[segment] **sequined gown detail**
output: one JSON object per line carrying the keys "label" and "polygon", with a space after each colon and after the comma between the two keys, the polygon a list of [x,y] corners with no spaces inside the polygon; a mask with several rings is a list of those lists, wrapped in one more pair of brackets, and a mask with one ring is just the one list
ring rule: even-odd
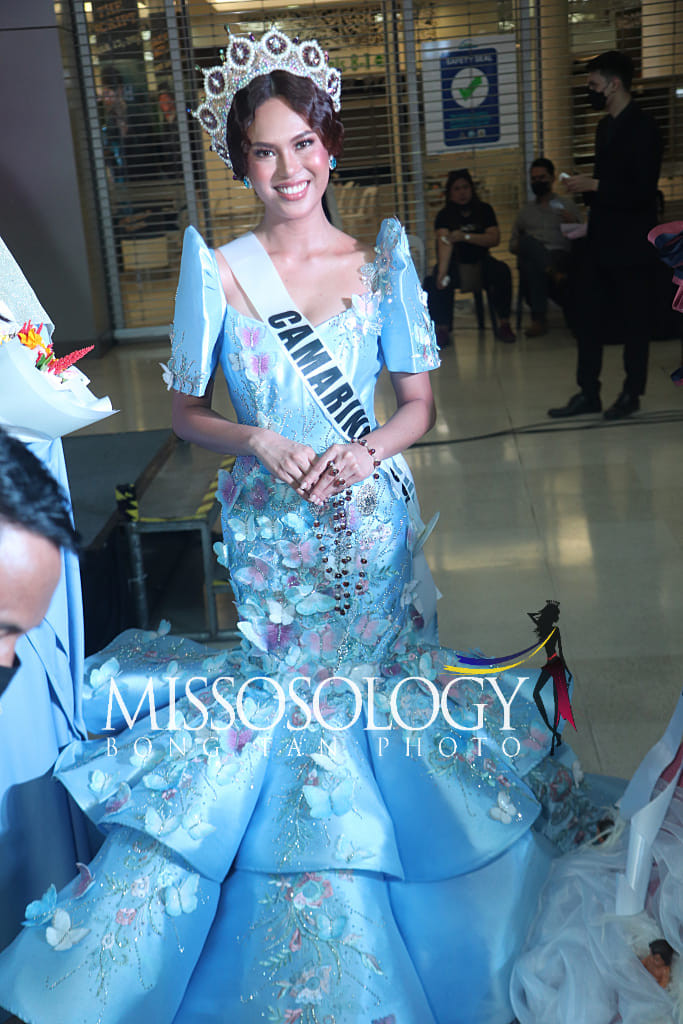
{"label": "sequined gown detail", "polygon": [[[68,1024],[253,1024],[508,1024],[511,1014],[507,991],[511,965],[525,933],[549,860],[546,844],[531,830],[540,808],[525,778],[540,769],[549,745],[533,702],[533,681],[500,675],[500,696],[474,679],[451,686],[446,716],[432,713],[457,654],[436,644],[433,586],[418,553],[418,529],[387,466],[355,487],[336,520],[330,507],[317,512],[251,458],[238,458],[232,473],[219,478],[223,539],[216,553],[231,575],[243,640],[239,647],[217,652],[168,636],[127,633],[89,662],[84,702],[90,730],[107,738],[71,744],[57,763],[57,776],[107,837],[92,864],[60,894],[50,890],[28,908],[26,928],[0,960],[0,1002],[34,1024],[55,1024],[55,1006],[69,1006]],[[239,422],[270,428],[323,452],[341,437],[312,400],[287,355],[262,324],[227,307],[214,255],[193,228],[187,231],[177,299],[171,369],[176,390],[202,396],[220,363]],[[383,222],[374,262],[365,269],[366,292],[318,329],[354,386],[373,424],[374,389],[381,371],[416,373],[438,366],[437,349],[405,235],[396,221]],[[350,607],[340,615],[326,569],[349,574]],[[516,757],[505,752],[510,734],[519,741]]]}

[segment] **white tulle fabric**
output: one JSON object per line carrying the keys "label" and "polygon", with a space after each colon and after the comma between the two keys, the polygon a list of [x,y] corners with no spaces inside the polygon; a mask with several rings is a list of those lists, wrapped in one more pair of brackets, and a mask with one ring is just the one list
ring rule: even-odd
{"label": "white tulle fabric", "polygon": [[653,938],[665,938],[677,951],[683,950],[683,788],[680,783],[653,846],[655,861],[644,912],[630,917],[618,917],[614,914],[618,876],[624,872],[628,842],[627,827],[608,845],[587,847],[554,863],[526,949],[514,969],[511,992],[513,1007],[520,1024],[679,1024],[683,1021],[683,967],[680,956],[675,958],[668,989],[661,988],[640,962]]}

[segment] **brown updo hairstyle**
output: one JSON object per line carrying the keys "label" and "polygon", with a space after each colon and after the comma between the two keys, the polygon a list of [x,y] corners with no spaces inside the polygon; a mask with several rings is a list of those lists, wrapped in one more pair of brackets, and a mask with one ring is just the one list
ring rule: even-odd
{"label": "brown updo hairstyle", "polygon": [[309,79],[295,75],[283,70],[276,70],[252,79],[250,83],[236,93],[227,118],[226,141],[235,176],[242,179],[247,173],[247,154],[249,149],[248,130],[253,122],[257,108],[270,98],[279,98],[285,101],[317,134],[330,155],[337,157],[341,154],[344,134],[343,124],[333,107],[330,97]]}

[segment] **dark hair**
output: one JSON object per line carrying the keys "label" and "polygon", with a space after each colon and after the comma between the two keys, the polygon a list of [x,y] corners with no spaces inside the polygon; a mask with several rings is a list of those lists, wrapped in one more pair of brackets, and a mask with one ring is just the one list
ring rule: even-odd
{"label": "dark hair", "polygon": [[332,104],[330,97],[309,79],[283,70],[276,70],[267,74],[258,76],[236,94],[227,117],[226,142],[235,175],[240,179],[247,174],[246,157],[249,149],[248,130],[253,122],[257,108],[270,98],[280,98],[305,120],[312,130],[316,132],[330,155],[337,157],[341,154],[344,131],[343,125]]}
{"label": "dark hair", "polygon": [[549,159],[544,157],[540,157],[533,160],[529,168],[540,167],[546,170],[553,178],[555,174],[555,168],[553,162]]}
{"label": "dark hair", "polygon": [[559,602],[552,600],[548,600],[542,609],[537,612],[527,613],[534,623],[535,627],[535,631],[539,639],[545,638],[549,631],[551,631],[559,619]]}
{"label": "dark hair", "polygon": [[123,77],[114,65],[109,64],[102,68],[101,78],[103,87],[116,91],[124,86],[124,82]]}
{"label": "dark hair", "polygon": [[67,499],[62,489],[43,464],[27,447],[0,428],[0,531],[5,524],[19,526],[50,541],[58,547],[73,550],[78,548],[79,538],[72,524]]}
{"label": "dark hair", "polygon": [[616,50],[609,50],[592,59],[587,66],[588,73],[596,72],[609,79],[616,77],[620,79],[626,92],[630,90],[633,78],[634,68],[632,59],[626,54]]}
{"label": "dark hair", "polygon": [[445,188],[445,196],[447,201],[452,186],[454,182],[461,179],[468,182],[472,190],[472,196],[475,201],[479,200],[474,182],[468,168],[463,168],[449,172]]}
{"label": "dark hair", "polygon": [[659,955],[666,966],[670,967],[671,966],[675,951],[666,939],[658,939],[653,941],[649,944],[649,948],[652,955]]}

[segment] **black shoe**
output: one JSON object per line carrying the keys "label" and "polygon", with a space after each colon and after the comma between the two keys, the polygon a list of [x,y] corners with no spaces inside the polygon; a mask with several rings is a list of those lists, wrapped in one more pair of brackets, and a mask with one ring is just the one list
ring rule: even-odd
{"label": "black shoe", "polygon": [[618,397],[612,406],[605,411],[604,416],[605,420],[615,420],[627,417],[640,408],[639,397],[631,395],[623,391]]}
{"label": "black shoe", "polygon": [[592,397],[584,392],[580,392],[570,398],[568,402],[564,407],[552,408],[548,410],[548,415],[552,418],[561,418],[592,413],[599,413],[602,409],[600,398],[598,396]]}

